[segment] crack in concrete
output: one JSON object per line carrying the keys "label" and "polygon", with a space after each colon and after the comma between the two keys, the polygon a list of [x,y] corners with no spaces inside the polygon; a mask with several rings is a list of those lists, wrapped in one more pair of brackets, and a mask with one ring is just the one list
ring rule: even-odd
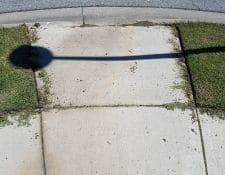
{"label": "crack in concrete", "polygon": [[82,16],[82,25],[84,26],[85,25],[85,21],[84,12],[83,13],[84,10],[82,6],[81,10]]}
{"label": "crack in concrete", "polygon": [[191,0],[192,6],[196,8],[197,10],[201,10],[199,6],[196,4],[195,4],[194,0]]}
{"label": "crack in concrete", "polygon": [[198,124],[200,137],[201,141],[202,144],[200,145],[202,146],[203,158],[205,166],[205,171],[206,175],[208,175],[208,170],[207,159],[206,155],[205,146],[203,134],[201,124],[200,118],[198,114],[197,108],[195,108],[194,111],[194,115],[196,116]]}
{"label": "crack in concrete", "polygon": [[42,151],[43,163],[44,175],[48,174],[46,172],[46,162],[45,157],[45,153],[44,149],[45,151],[44,145],[44,141],[43,126],[43,120],[42,111],[40,114],[40,126],[41,130],[40,128],[41,142],[41,147]]}
{"label": "crack in concrete", "polygon": [[[44,144],[43,129],[43,125],[42,110],[41,112],[40,108],[37,108],[40,110],[38,111],[40,118],[40,129],[41,143],[42,157],[43,161],[43,165],[44,175],[46,175],[46,166],[45,157],[44,148]],[[32,72],[34,81],[35,89],[37,98],[38,106],[40,106],[40,98],[38,89],[36,75],[35,76],[35,72],[33,69]]]}

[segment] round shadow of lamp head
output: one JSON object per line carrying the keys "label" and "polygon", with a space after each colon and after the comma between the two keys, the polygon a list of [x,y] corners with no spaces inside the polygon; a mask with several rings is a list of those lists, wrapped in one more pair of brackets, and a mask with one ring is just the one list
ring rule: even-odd
{"label": "round shadow of lamp head", "polygon": [[40,69],[46,66],[52,61],[53,57],[52,53],[47,49],[42,47],[33,46],[27,45],[22,45],[14,50],[9,56],[9,60],[13,65],[27,69],[31,69],[36,70]]}

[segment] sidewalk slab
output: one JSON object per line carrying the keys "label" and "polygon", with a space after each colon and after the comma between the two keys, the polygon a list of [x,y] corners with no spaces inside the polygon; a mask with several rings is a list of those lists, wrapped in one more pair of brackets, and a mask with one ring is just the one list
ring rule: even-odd
{"label": "sidewalk slab", "polygon": [[204,143],[206,154],[208,168],[208,172],[209,174],[218,175],[224,175],[225,173],[225,121],[221,119],[215,118],[217,117],[213,118],[209,115],[205,114],[199,114],[200,116],[202,129],[203,135]]}
{"label": "sidewalk slab", "polygon": [[44,175],[43,162],[41,141],[40,124],[40,118],[37,114],[36,116],[31,117],[30,126],[17,126],[17,124],[14,120],[14,125],[6,126],[0,128],[0,166],[0,174],[3,175]]}
{"label": "sidewalk slab", "polygon": [[171,111],[163,108],[145,107],[120,107],[112,108],[108,107],[104,108],[95,108],[82,108],[62,110],[53,110],[43,113],[43,127],[46,167],[46,171],[48,175],[67,175],[76,174],[91,175],[96,174],[103,175],[107,174],[114,175],[124,175],[128,174],[133,175],[139,174],[144,175],[161,175],[167,174],[188,175],[192,174],[203,175],[205,173],[197,122],[192,122],[192,112],[188,110],[184,111],[179,110]]}
{"label": "sidewalk slab", "polygon": [[[177,63],[180,58],[169,58],[171,53],[175,53],[174,49],[175,45],[179,47],[178,39],[174,37],[172,28],[163,26],[141,27],[67,27],[52,25],[43,26],[38,30],[39,40],[35,45],[41,46],[49,49],[55,56],[61,58],[55,59],[44,69],[50,77],[51,83],[51,93],[54,94],[50,97],[53,105],[68,106],[114,105],[142,105],[161,104],[177,102],[184,103],[188,101],[183,90],[183,89],[174,88],[174,86],[181,86],[184,80],[181,77],[180,68]],[[129,56],[140,55],[149,55],[148,59],[126,60],[116,60],[111,59],[104,61],[99,61],[99,56],[113,56],[120,58],[127,55]],[[96,56],[96,58],[85,59],[80,56]],[[38,79],[39,90],[41,88],[41,79]],[[68,56],[75,57],[69,59]]]}

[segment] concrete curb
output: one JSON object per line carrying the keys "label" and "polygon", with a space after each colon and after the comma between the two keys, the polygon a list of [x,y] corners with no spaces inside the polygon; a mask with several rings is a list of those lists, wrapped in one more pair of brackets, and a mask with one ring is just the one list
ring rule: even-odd
{"label": "concrete curb", "polygon": [[63,9],[56,9],[40,10],[28,11],[24,12],[20,12],[6,13],[0,14],[0,25],[4,25],[9,26],[17,24],[25,23],[44,22],[63,21],[73,22],[79,25],[82,24],[82,9],[80,8],[67,8]]}
{"label": "concrete curb", "polygon": [[115,8],[104,7],[100,8],[97,7],[93,8],[84,8],[83,11],[84,16],[84,20],[86,24],[101,25],[110,25],[129,24],[136,23],[142,21],[146,21],[156,23],[167,23],[186,22],[190,21],[195,22],[202,21],[200,22],[204,22],[225,23],[225,14],[221,13],[210,12],[206,12],[193,10],[169,9],[161,8],[119,8],[113,7]]}
{"label": "concrete curb", "polygon": [[13,25],[23,23],[46,22],[56,22],[65,21],[74,23],[76,25],[88,24],[95,25],[112,25],[131,24],[143,21],[147,22],[160,23],[165,23],[188,22],[202,22],[225,23],[225,13],[210,12],[191,10],[172,9],[158,8],[148,8],[136,7],[138,8],[130,7],[87,7],[83,8],[71,8],[40,10],[21,12],[17,12],[0,14],[0,25]]}

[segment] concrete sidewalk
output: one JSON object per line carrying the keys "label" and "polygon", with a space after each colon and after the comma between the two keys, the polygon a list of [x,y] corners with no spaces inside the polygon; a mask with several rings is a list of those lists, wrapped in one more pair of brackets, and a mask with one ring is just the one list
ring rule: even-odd
{"label": "concrete sidewalk", "polygon": [[19,117],[13,116],[10,121],[15,124],[7,126],[1,127],[0,128],[0,174],[9,175],[27,175],[25,174],[34,175],[44,175],[44,165],[42,153],[42,145],[41,132],[40,115],[30,116],[30,125],[26,125],[18,126],[19,122],[14,120]]}
{"label": "concrete sidewalk", "polygon": [[[44,170],[28,172],[32,175],[59,175],[82,174],[89,175],[96,174],[103,175],[108,174],[115,175],[120,174],[165,175],[187,175],[191,174],[206,175],[221,175],[225,174],[224,121],[200,114],[191,104],[193,100],[187,97],[188,81],[183,77],[187,73],[182,59],[171,53],[180,52],[179,40],[175,35],[175,29],[167,26],[98,26],[80,27],[79,23],[43,23],[37,30],[39,40],[33,45],[45,48],[52,52],[54,56],[50,63],[35,73],[36,75],[40,99],[47,103],[41,115],[41,125],[32,124],[32,132],[40,128],[43,140],[39,140],[36,146],[33,141],[23,142],[24,146],[15,157],[21,156],[21,160],[25,160],[26,146],[31,145],[33,151],[30,155],[43,152],[43,159],[37,157],[38,163],[35,168]],[[21,174],[17,169],[29,169],[22,167],[13,170],[11,166],[17,163],[19,159],[12,159],[1,167],[4,174]],[[4,155],[0,155],[0,161],[3,161],[7,151],[7,146],[2,146]],[[7,127],[5,127],[0,138],[4,140]],[[126,57],[122,56],[141,56],[139,57]],[[23,141],[29,139],[24,136]],[[29,128],[25,128],[29,134]],[[16,144],[11,143],[12,147]],[[7,139],[5,143],[9,143]]]}
{"label": "concrete sidewalk", "polygon": [[[45,69],[51,81],[51,91],[49,96],[50,104],[49,108],[56,107],[57,109],[43,113],[44,143],[47,174],[147,174],[174,174],[204,174],[204,164],[202,155],[201,144],[197,123],[192,123],[192,110],[183,111],[181,110],[171,111],[164,109],[163,105],[181,103],[185,106],[188,101],[182,88],[185,84],[182,78],[181,68],[178,63],[180,58],[163,57],[159,59],[150,59],[152,54],[168,54],[176,52],[175,47],[179,48],[178,39],[174,37],[172,28],[160,26],[148,27],[77,27],[66,25],[47,24],[37,30],[40,38],[35,45],[48,48],[57,57],[62,57],[96,56],[96,60],[53,60]],[[124,56],[126,55],[149,55],[149,59],[145,60],[111,61],[98,61],[98,56]],[[37,80],[39,85],[44,85],[41,78]],[[37,71],[37,77],[41,73]],[[153,107],[156,105],[162,108]]]}

